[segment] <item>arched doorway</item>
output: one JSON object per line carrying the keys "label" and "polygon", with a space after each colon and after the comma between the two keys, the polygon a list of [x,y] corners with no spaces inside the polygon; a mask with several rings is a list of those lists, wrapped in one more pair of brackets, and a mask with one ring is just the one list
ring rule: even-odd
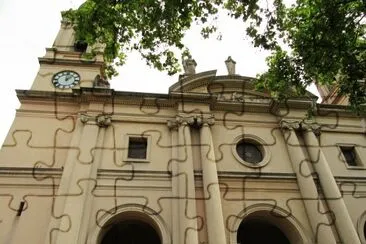
{"label": "arched doorway", "polygon": [[244,219],[241,223],[237,232],[237,243],[240,244],[259,244],[257,243],[266,244],[278,243],[283,244],[290,244],[290,242],[282,231],[274,225],[270,223],[260,219],[250,219],[246,220]]}
{"label": "arched doorway", "polygon": [[[295,217],[295,216],[280,207],[262,203],[254,204],[227,218],[227,225],[230,231],[230,243],[238,243],[243,244],[248,243],[277,243],[306,244],[313,243],[311,240],[311,232],[307,231]],[[254,239],[254,238],[258,236],[267,236],[273,238],[268,242],[266,241],[267,239]],[[254,242],[246,239],[247,237],[255,240]]]}
{"label": "arched doorway", "polygon": [[127,244],[143,244],[147,243],[152,244],[161,244],[161,241],[159,235],[156,231],[151,225],[140,220],[136,220],[130,219],[131,220],[126,220],[115,223],[111,227],[104,235],[102,239],[101,244],[118,244],[122,243]]}

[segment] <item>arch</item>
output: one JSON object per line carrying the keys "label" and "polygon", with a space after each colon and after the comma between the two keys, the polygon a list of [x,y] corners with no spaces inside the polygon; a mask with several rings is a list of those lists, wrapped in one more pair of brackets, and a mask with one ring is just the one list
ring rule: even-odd
{"label": "arch", "polygon": [[165,222],[161,216],[157,212],[150,208],[146,206],[138,204],[126,204],[116,207],[118,208],[113,208],[103,214],[97,218],[97,223],[93,229],[91,233],[90,238],[88,242],[90,244],[100,244],[105,234],[116,224],[125,221],[136,220],[140,222],[145,223],[153,228],[159,236],[162,244],[171,244],[171,239],[170,232]]}
{"label": "arch", "polygon": [[229,224],[231,232],[230,233],[230,243],[235,244],[237,243],[237,236],[240,225],[245,221],[258,220],[265,222],[276,227],[284,234],[291,244],[304,244],[311,243],[310,238],[311,234],[305,232],[303,227],[293,215],[287,211],[277,206],[261,203],[263,204],[255,204],[246,208],[236,215],[235,219]]}
{"label": "arch", "polygon": [[362,244],[366,244],[366,211],[362,213],[357,222],[357,231]]}
{"label": "arch", "polygon": [[123,242],[124,243],[128,243],[143,244],[147,243],[152,244],[161,244],[161,239],[159,234],[154,227],[153,227],[148,223],[144,221],[140,220],[136,220],[136,217],[124,220],[118,222],[114,224],[109,228],[106,231],[99,239],[101,244],[114,244]]}

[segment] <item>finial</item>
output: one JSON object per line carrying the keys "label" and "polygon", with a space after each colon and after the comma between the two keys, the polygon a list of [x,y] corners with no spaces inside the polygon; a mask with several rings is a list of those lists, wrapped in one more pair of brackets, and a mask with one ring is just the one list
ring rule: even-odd
{"label": "finial", "polygon": [[190,58],[186,59],[183,60],[183,61],[184,75],[192,75],[196,73],[195,69],[197,65],[196,61],[194,59]]}
{"label": "finial", "polygon": [[225,62],[228,72],[228,75],[235,75],[235,67],[236,63],[231,57],[230,55]]}

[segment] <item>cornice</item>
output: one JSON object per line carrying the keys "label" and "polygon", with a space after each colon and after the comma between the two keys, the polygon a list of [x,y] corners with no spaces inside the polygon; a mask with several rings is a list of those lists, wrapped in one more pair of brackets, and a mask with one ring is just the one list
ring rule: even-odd
{"label": "cornice", "polygon": [[[190,93],[172,92],[169,94],[163,94],[131,92],[115,91],[113,89],[91,88],[82,87],[79,89],[74,89],[70,92],[43,91],[33,90],[16,90],[17,96],[20,102],[39,102],[43,103],[47,102],[62,102],[79,103],[93,101],[113,104],[136,105],[142,107],[177,108],[179,103],[186,103],[209,104],[212,110],[268,113],[275,115],[281,116],[281,110],[293,110],[291,109],[307,110],[314,107],[313,101],[308,97],[298,97],[289,99],[284,102],[278,102],[269,98],[262,101],[264,102],[258,102],[257,99],[240,101],[238,100],[218,100],[218,96],[214,94],[204,93]],[[315,117],[338,117],[361,118],[350,110],[350,106],[327,104],[317,104],[315,109],[316,113]]]}
{"label": "cornice", "polygon": [[54,57],[56,58],[49,58],[41,57],[39,58],[38,59],[40,64],[58,64],[72,66],[82,64],[84,68],[85,67],[89,66],[90,67],[102,67],[104,63],[105,62],[100,61],[83,59],[77,58],[78,59],[66,58],[60,58]]}
{"label": "cornice", "polygon": [[43,177],[47,176],[54,177],[54,176],[61,177],[63,170],[62,168],[44,168],[24,167],[0,167],[0,175],[3,176],[10,176],[8,177],[21,176],[34,177],[34,175],[37,175],[37,177]]}
{"label": "cornice", "polygon": [[130,170],[110,169],[98,169],[97,177],[100,178],[116,178],[127,179],[131,176],[131,172],[132,174],[134,179],[144,177],[142,178],[146,179],[145,177],[153,178],[158,179],[164,179],[171,178],[171,173],[170,175],[168,171],[162,171],[142,170]]}

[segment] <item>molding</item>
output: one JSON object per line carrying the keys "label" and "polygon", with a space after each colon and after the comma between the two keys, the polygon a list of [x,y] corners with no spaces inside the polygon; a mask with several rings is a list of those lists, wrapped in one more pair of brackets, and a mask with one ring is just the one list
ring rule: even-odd
{"label": "molding", "polygon": [[[246,179],[275,179],[292,180],[296,180],[296,174],[294,173],[287,173],[267,172],[250,172],[230,171],[217,171],[219,178],[241,178],[242,180],[243,176]],[[196,172],[195,170],[195,176],[197,171]]]}
{"label": "molding", "polygon": [[[48,91],[24,90],[16,90],[18,98],[20,102],[36,100],[45,101],[45,100],[61,102],[73,102],[79,103],[82,101],[91,101],[108,102],[112,104],[122,104],[161,108],[166,107],[177,108],[179,102],[187,102],[209,104],[212,110],[225,111],[254,112],[260,112],[271,113],[275,116],[279,115],[281,109],[307,109],[313,106],[313,102],[308,98],[295,98],[287,100],[286,103],[279,103],[271,99],[264,103],[251,102],[221,101],[217,101],[217,95],[206,93],[187,93],[173,92],[169,94],[159,94],[147,93],[127,92],[115,91],[111,89],[88,88],[82,87],[79,89],[73,89],[71,93]],[[339,105],[334,105],[318,104],[317,107],[318,114],[316,118],[320,119],[326,116],[329,118],[334,117],[338,118],[339,116],[354,118],[361,118],[348,109],[350,107]]]}
{"label": "molding", "polygon": [[64,168],[50,168],[22,167],[0,167],[0,175],[5,175],[11,176],[20,175],[24,175],[26,176],[31,175],[31,176],[36,172],[37,174],[48,175],[62,175],[63,169]]}
{"label": "molding", "polygon": [[[99,67],[101,68],[103,66],[104,62],[95,60],[94,59],[92,60],[83,59],[82,60],[81,55],[73,55],[77,59],[67,58],[61,58],[56,56],[52,58],[48,58],[42,57],[38,58],[39,62],[39,64],[44,64],[61,65],[70,66],[81,65],[84,67]],[[62,52],[58,51],[54,54],[57,55],[61,53]]]}

